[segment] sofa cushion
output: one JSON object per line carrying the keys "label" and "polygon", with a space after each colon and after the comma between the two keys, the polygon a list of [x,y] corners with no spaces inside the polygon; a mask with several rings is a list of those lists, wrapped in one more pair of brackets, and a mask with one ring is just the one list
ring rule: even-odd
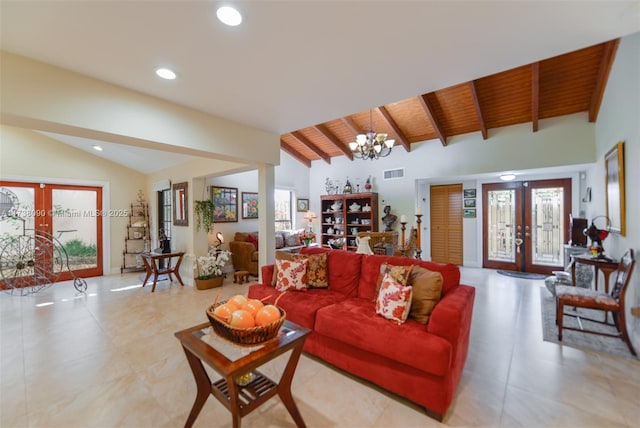
{"label": "sofa cushion", "polygon": [[421,266],[417,265],[413,267],[411,274],[411,285],[413,289],[413,294],[410,313],[410,317],[423,324],[427,324],[430,315],[438,301],[440,300],[443,280],[442,275],[438,272],[433,272]]}
{"label": "sofa cushion", "polygon": [[253,234],[249,234],[247,237],[247,242],[252,243],[257,251],[259,247],[258,240],[257,236],[256,236]]}
{"label": "sofa cushion", "polygon": [[275,248],[278,249],[282,248],[285,246],[284,243],[284,237],[281,232],[276,232],[275,235]]}
{"label": "sofa cushion", "polygon": [[[429,270],[441,273],[443,278],[442,296],[446,295],[450,290],[460,285],[460,272],[458,266],[451,264],[444,264],[419,260],[407,257],[372,255],[364,255],[362,261],[362,270],[358,287],[358,296],[366,299],[373,300],[376,289],[376,281],[378,277],[381,264],[386,262],[390,264],[399,266],[406,265],[419,265]],[[330,281],[330,288],[332,286]]]}
{"label": "sofa cushion", "polygon": [[300,260],[276,260],[276,266],[278,270],[276,283],[275,287],[277,291],[303,291],[307,289],[307,268],[308,262],[305,258]]}
{"label": "sofa cushion", "polygon": [[[356,298],[348,298],[338,303],[319,309],[316,315],[315,332],[360,349],[397,361],[401,363],[432,374],[440,376],[447,374],[452,362],[452,346],[448,341],[441,337],[428,333],[425,326],[409,318],[403,325],[397,325],[375,314],[375,304],[368,299]],[[286,293],[293,295],[299,295],[303,293]]]}
{"label": "sofa cushion", "polygon": [[[325,289],[308,289],[305,293],[295,292],[286,292],[278,301],[278,306],[282,307],[286,312],[286,318],[307,328],[313,329],[315,324],[316,314],[317,310],[323,307],[331,305],[344,300],[345,296],[341,293]],[[249,287],[248,293],[248,297],[262,300],[266,303],[274,303],[282,293],[276,291],[273,287],[262,284],[254,284]]]}
{"label": "sofa cushion", "polygon": [[273,275],[270,281],[271,285],[275,286],[277,281],[278,275],[278,260],[286,260],[288,261],[305,259],[306,256],[294,253],[290,253],[285,251],[276,251],[275,254],[276,264],[275,262],[274,268]]}
{"label": "sofa cushion", "polygon": [[380,265],[380,269],[376,284],[376,290],[375,295],[373,301],[375,302],[378,297],[378,292],[386,275],[389,275],[390,277],[401,285],[404,286],[410,285],[411,273],[413,267],[412,265],[400,266],[395,266],[387,263],[383,263]]}
{"label": "sofa cushion", "polygon": [[398,324],[403,324],[406,320],[410,311],[412,301],[413,287],[403,285],[395,280],[390,273],[386,273],[382,281],[375,307],[376,313],[387,319],[394,321]]}
{"label": "sofa cushion", "polygon": [[326,253],[321,253],[319,254],[305,255],[308,259],[307,277],[308,281],[308,286],[311,288],[329,288],[328,275],[328,257]]}
{"label": "sofa cushion", "polygon": [[285,247],[298,246],[302,245],[302,242],[300,238],[300,234],[305,230],[302,229],[300,230],[291,230],[283,231],[284,243]]}

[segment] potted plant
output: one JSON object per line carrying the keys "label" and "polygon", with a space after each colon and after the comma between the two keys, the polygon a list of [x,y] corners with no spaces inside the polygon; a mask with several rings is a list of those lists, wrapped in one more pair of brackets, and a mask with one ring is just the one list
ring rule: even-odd
{"label": "potted plant", "polygon": [[195,200],[195,210],[197,231],[202,228],[208,233],[212,230],[214,222],[214,214],[215,206],[211,200]]}
{"label": "potted plant", "polygon": [[226,250],[216,250],[215,248],[211,248],[208,252],[207,256],[198,257],[196,260],[197,275],[195,279],[196,288],[201,289],[207,289],[221,286],[225,275],[223,271],[223,268],[229,260],[230,252]]}

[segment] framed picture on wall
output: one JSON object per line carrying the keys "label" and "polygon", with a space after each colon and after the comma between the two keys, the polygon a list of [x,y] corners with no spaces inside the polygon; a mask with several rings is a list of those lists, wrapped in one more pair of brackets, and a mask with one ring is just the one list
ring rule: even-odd
{"label": "framed picture on wall", "polygon": [[476,218],[476,209],[464,209],[463,212],[463,217],[466,218]]}
{"label": "framed picture on wall", "polygon": [[606,204],[607,210],[606,214],[609,219],[609,230],[624,236],[626,232],[625,203],[624,163],[624,143],[620,140],[611,150],[605,154],[605,184]]}
{"label": "framed picture on wall", "polygon": [[308,199],[298,198],[297,201],[297,212],[305,212],[309,210],[309,201]]}
{"label": "framed picture on wall", "polygon": [[476,198],[476,189],[464,189],[463,193],[463,197],[466,198]]}
{"label": "framed picture on wall", "polygon": [[242,192],[242,219],[258,219],[258,193],[250,192]]}
{"label": "framed picture on wall", "polygon": [[211,199],[214,205],[214,222],[218,222],[222,223],[227,222],[238,222],[238,203],[237,199],[238,193],[238,189],[229,187],[211,186]]}
{"label": "framed picture on wall", "polygon": [[178,226],[188,226],[188,182],[184,182],[180,183],[174,183],[172,187],[173,199],[173,225]]}
{"label": "framed picture on wall", "polygon": [[476,199],[464,199],[464,208],[475,208],[476,206]]}

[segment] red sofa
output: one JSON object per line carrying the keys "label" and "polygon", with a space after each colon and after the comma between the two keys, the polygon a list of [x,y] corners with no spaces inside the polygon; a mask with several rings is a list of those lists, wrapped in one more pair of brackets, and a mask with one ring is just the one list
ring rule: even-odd
{"label": "red sofa", "polygon": [[[460,285],[460,271],[456,265],[427,262],[409,258],[377,255],[364,255],[345,251],[320,248],[303,248],[302,253],[328,252],[329,288],[285,293],[277,303],[288,313],[286,318],[313,330],[304,345],[304,350],[338,367],[425,407],[428,415],[441,422],[453,399],[467,356],[475,290],[472,286]],[[395,265],[418,264],[430,270],[440,272],[443,277],[442,297],[435,307],[427,324],[421,324],[410,318],[401,326],[376,314],[374,299],[377,278],[383,261]],[[280,293],[271,285],[274,265],[262,267],[262,283],[249,286],[249,298],[265,299],[273,303]]]}

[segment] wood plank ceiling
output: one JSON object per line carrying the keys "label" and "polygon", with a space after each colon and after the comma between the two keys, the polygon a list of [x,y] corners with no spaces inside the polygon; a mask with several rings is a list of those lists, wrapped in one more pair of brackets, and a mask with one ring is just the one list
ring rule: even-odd
{"label": "wood plank ceiling", "polygon": [[[394,150],[411,150],[411,144],[438,138],[445,147],[449,137],[474,132],[481,132],[483,139],[489,139],[489,129],[530,122],[534,133],[538,130],[539,120],[581,112],[587,112],[589,121],[595,123],[619,39],[611,41],[439,90],[382,106],[373,109],[373,128],[375,132],[385,132],[397,142]],[[322,160],[331,164],[331,157],[344,156],[354,159],[348,145],[359,134],[369,131],[369,110],[280,135],[281,148],[309,168],[313,160]]]}

